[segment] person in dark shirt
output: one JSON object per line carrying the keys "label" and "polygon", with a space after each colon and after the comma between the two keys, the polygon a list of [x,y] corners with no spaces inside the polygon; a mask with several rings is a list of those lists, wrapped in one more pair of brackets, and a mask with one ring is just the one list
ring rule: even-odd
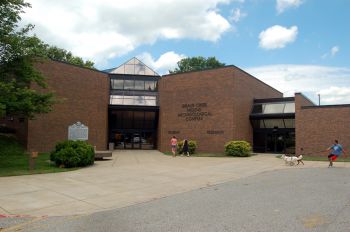
{"label": "person in dark shirt", "polygon": [[183,143],[183,147],[182,148],[183,154],[188,156],[189,158],[189,148],[188,141],[186,138]]}

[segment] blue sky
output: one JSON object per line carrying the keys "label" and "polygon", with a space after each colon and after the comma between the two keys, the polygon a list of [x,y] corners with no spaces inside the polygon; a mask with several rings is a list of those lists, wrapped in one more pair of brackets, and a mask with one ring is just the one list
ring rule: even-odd
{"label": "blue sky", "polygon": [[73,51],[75,54],[94,61],[98,69],[105,69],[115,67],[136,56],[158,72],[162,74],[175,67],[177,61],[184,57],[199,56],[214,56],[223,63],[236,65],[289,96],[296,92],[303,92],[312,100],[317,101],[317,94],[321,94],[321,104],[350,104],[350,27],[349,0],[175,0],[135,0],[131,1],[113,0],[77,0],[73,1],[65,0],[58,1],[28,0],[33,5],[23,16],[23,23],[31,22],[36,25],[35,33],[48,43]]}

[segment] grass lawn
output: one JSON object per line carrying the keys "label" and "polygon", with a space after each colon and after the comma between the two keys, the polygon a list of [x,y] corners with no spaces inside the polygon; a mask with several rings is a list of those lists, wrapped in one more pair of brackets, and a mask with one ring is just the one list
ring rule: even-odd
{"label": "grass lawn", "polygon": [[37,158],[35,158],[35,170],[29,170],[29,156],[21,146],[12,138],[0,135],[0,176],[10,176],[21,175],[36,174],[45,173],[62,172],[75,170],[79,168],[59,168],[50,163],[50,155],[47,153],[40,153]]}

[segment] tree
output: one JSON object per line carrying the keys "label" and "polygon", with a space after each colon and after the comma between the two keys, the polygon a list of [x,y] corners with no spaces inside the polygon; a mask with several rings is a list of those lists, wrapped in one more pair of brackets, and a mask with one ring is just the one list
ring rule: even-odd
{"label": "tree", "polygon": [[197,57],[185,58],[177,62],[178,67],[173,70],[169,70],[169,73],[173,74],[174,73],[181,73],[185,72],[203,70],[207,69],[211,69],[225,66],[225,63],[222,63],[218,61],[215,57],[210,57],[206,58],[199,56]]}
{"label": "tree", "polygon": [[30,5],[22,0],[2,0],[0,4],[0,116],[5,116],[7,115],[33,118],[36,113],[43,113],[51,110],[51,106],[54,102],[52,93],[40,93],[31,88],[31,85],[36,84],[42,88],[46,87],[44,77],[34,68],[33,63],[37,61],[37,57],[42,55],[43,48],[41,43],[37,43],[38,41],[36,37],[27,36],[28,32],[34,27],[32,25],[28,25],[23,28],[18,28],[17,24],[21,18],[19,14],[23,12],[23,7],[29,7]]}
{"label": "tree", "polygon": [[72,53],[64,49],[59,48],[55,46],[51,46],[47,45],[46,50],[46,54],[44,55],[51,59],[55,60],[62,61],[72,64],[94,69],[94,64],[93,62],[88,60],[84,62],[84,60],[80,57],[72,55]]}
{"label": "tree", "polygon": [[[28,33],[32,30],[34,26],[30,24],[22,28],[18,28],[18,22],[21,20],[20,13],[24,13],[23,9],[31,5],[23,0],[1,0],[0,5],[0,117],[7,116],[16,116],[33,118],[35,114],[42,113],[46,113],[50,111],[55,101],[53,94],[47,91],[42,91],[47,87],[45,79],[39,71],[35,69],[34,63],[43,61],[48,58],[54,59],[88,67],[93,69],[93,62],[89,61],[84,62],[81,58],[75,56],[63,49],[48,45],[35,36],[29,36]],[[40,88],[31,88],[36,85]]]}

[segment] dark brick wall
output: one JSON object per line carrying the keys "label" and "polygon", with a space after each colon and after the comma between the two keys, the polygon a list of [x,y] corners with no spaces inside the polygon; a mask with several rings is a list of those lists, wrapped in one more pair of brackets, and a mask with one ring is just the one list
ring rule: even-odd
{"label": "dark brick wall", "polygon": [[[159,151],[170,151],[170,139],[173,135],[177,136],[179,140],[188,139],[196,140],[198,144],[198,151],[203,152],[223,152],[225,143],[230,140],[245,139],[251,141],[252,131],[249,121],[249,114],[252,106],[254,94],[256,98],[276,97],[280,97],[281,93],[254,78],[236,67],[229,66],[224,68],[164,76],[159,83],[160,107],[159,135],[158,145]],[[200,113],[207,112],[211,116],[203,116],[202,120],[190,120],[185,116],[179,117],[180,113],[192,112],[192,110]],[[183,104],[194,105],[194,107],[187,107]],[[205,102],[206,106],[196,106]]]}
{"label": "dark brick wall", "polygon": [[234,95],[233,97],[234,105],[233,122],[234,120],[233,137],[236,140],[243,140],[247,141],[253,146],[253,132],[251,124],[249,118],[251,112],[254,99],[269,98],[280,98],[284,95],[278,91],[270,86],[259,80],[247,73],[235,67],[234,72]]}
{"label": "dark brick wall", "polygon": [[331,145],[332,145],[335,139],[339,140],[339,143],[342,144],[345,149],[349,150],[350,144],[350,105],[336,106],[326,106],[316,107],[318,106],[304,108],[301,106],[308,106],[313,105],[300,94],[296,94],[296,148],[297,154],[301,154],[300,148],[304,148],[304,154],[308,154],[317,156],[322,155],[326,156],[329,152],[319,152],[326,150]]}
{"label": "dark brick wall", "polygon": [[68,139],[68,126],[73,124],[79,121],[89,127],[89,142],[97,147],[97,149],[105,149],[107,145],[107,135],[108,127],[107,123],[108,117],[109,89],[109,80],[108,75],[100,72],[67,64],[54,61],[48,61],[46,62],[37,64],[37,68],[41,71],[43,75],[47,77],[47,81],[50,90],[54,91],[55,95],[58,97],[59,101],[54,107],[53,111],[47,114],[38,115],[35,120],[28,121],[28,137],[27,148],[30,152],[32,150],[39,151],[51,151],[57,142]]}

